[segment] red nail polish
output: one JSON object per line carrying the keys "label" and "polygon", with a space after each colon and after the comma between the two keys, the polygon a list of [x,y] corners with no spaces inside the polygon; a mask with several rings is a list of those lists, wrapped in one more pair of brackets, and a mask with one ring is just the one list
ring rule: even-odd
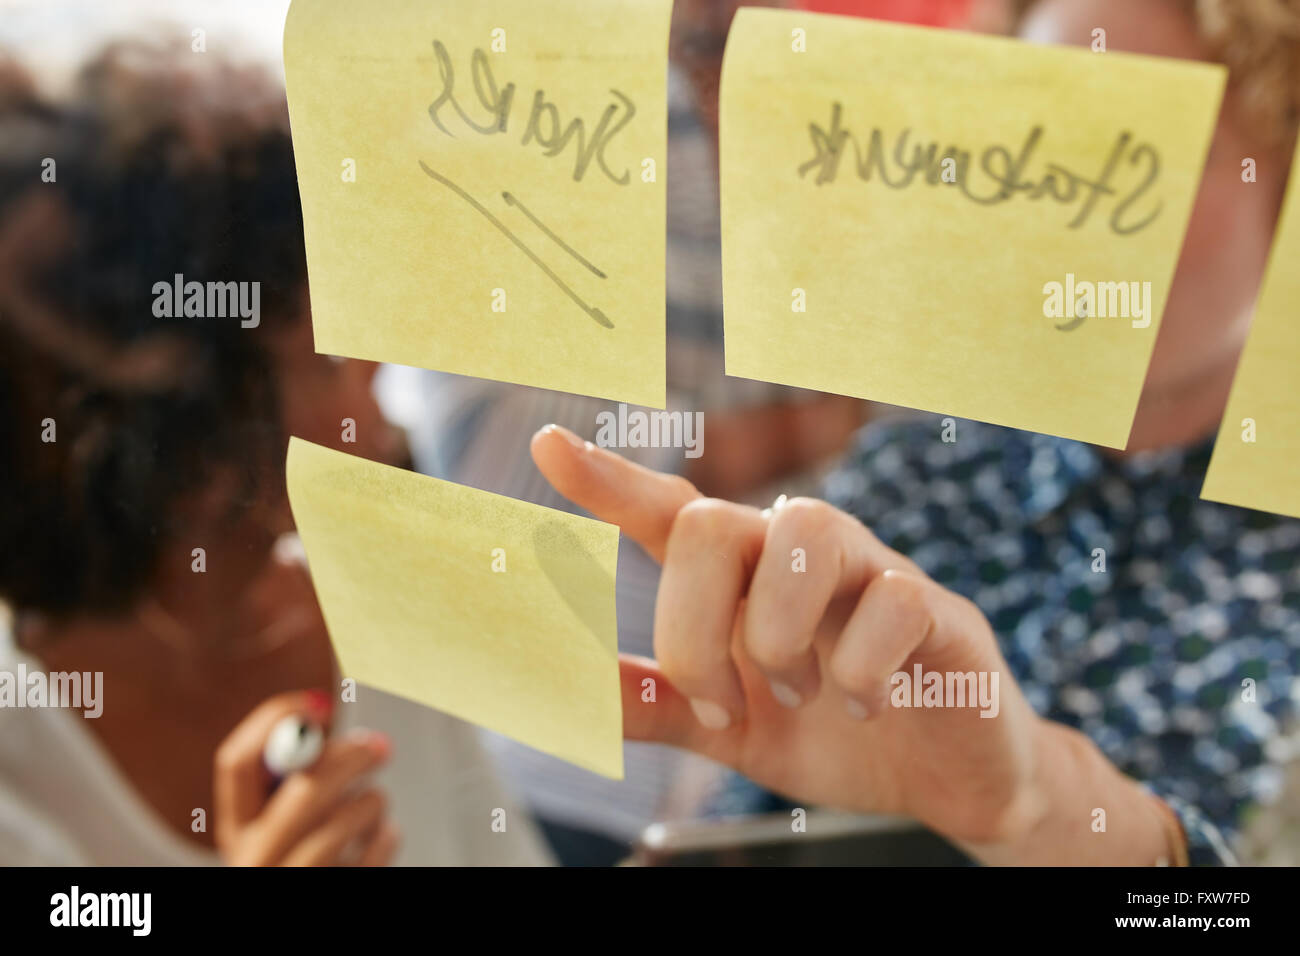
{"label": "red nail polish", "polygon": [[310,715],[323,721],[328,719],[332,712],[333,702],[331,697],[322,690],[313,689],[305,692],[307,709]]}

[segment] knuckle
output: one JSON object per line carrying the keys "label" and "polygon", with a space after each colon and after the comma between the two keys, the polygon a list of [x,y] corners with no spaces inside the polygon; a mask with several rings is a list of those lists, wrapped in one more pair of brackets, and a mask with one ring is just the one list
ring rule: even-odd
{"label": "knuckle", "polygon": [[673,533],[674,537],[684,537],[690,540],[698,540],[716,535],[727,528],[733,517],[733,507],[730,502],[714,498],[698,498],[684,506],[678,513],[674,522]]}
{"label": "knuckle", "polygon": [[665,677],[672,683],[689,689],[691,685],[697,685],[708,675],[708,669],[700,658],[679,647],[676,642],[669,641],[656,636],[654,643],[655,657]]}
{"label": "knuckle", "polygon": [[910,627],[923,634],[928,634],[934,629],[935,621],[932,607],[925,580],[914,576],[887,570],[880,580],[885,597],[894,608],[897,615],[904,621],[909,622]]}
{"label": "knuckle", "polygon": [[922,581],[911,575],[892,569],[883,572],[874,584],[881,596],[897,606],[910,610],[921,608],[926,604]]}
{"label": "knuckle", "polygon": [[759,667],[765,670],[791,670],[803,660],[804,652],[789,635],[774,632],[770,629],[750,627],[746,629],[745,647],[748,654]]}
{"label": "knuckle", "polygon": [[219,777],[228,776],[236,772],[242,762],[242,756],[235,744],[230,739],[220,743],[213,755],[213,767],[215,775]]}
{"label": "knuckle", "polygon": [[834,507],[819,499],[806,497],[797,497],[790,500],[773,515],[772,521],[782,532],[814,538],[819,538],[829,533],[839,519],[840,513]]}
{"label": "knuckle", "polygon": [[693,484],[681,474],[664,475],[665,487],[672,496],[689,500],[693,499],[698,500],[699,493]]}
{"label": "knuckle", "polygon": [[730,652],[726,651],[723,658],[715,657],[713,649],[704,647],[702,643],[667,639],[656,633],[654,641],[655,657],[665,677],[671,683],[690,696],[719,684],[730,665]]}
{"label": "knuckle", "polygon": [[983,612],[975,602],[966,596],[952,592],[951,596],[955,601],[959,613],[969,619],[973,623],[977,621],[982,628],[988,626]]}
{"label": "knuckle", "polygon": [[831,678],[838,686],[856,693],[864,693],[870,691],[880,680],[874,673],[870,661],[863,655],[850,652],[847,648],[841,647],[831,656],[828,666]]}
{"label": "knuckle", "polygon": [[296,772],[285,778],[278,789],[282,799],[287,803],[295,805],[300,805],[310,801],[319,786],[309,772]]}

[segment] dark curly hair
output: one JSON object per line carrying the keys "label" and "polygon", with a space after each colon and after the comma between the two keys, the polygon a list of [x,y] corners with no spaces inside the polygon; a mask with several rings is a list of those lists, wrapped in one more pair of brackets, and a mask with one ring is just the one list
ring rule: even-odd
{"label": "dark curly hair", "polygon": [[[59,614],[124,610],[148,587],[162,551],[182,530],[186,502],[205,492],[218,475],[235,479],[227,496],[232,515],[251,502],[283,452],[270,343],[277,332],[306,315],[306,270],[299,202],[283,92],[263,74],[168,46],[118,43],[97,56],[82,69],[69,97],[47,100],[18,65],[0,58],[0,503],[0,598],[17,610]],[[238,318],[155,317],[153,285],[179,274],[198,281],[260,281],[261,325],[243,329]],[[54,420],[55,441],[45,441],[46,419]]]}

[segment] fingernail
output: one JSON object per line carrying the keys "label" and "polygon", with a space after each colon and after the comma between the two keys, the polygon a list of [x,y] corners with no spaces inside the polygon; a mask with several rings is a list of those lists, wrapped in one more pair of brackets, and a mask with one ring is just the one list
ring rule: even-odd
{"label": "fingernail", "polygon": [[332,711],[332,699],[326,692],[316,689],[306,691],[306,708],[311,715],[322,720],[328,719]]}
{"label": "fingernail", "polygon": [[392,742],[390,737],[386,734],[376,731],[367,731],[368,736],[365,744],[378,756],[382,758],[388,757],[392,751]]}
{"label": "fingernail", "polygon": [[801,696],[791,685],[775,680],[770,680],[770,687],[773,695],[780,704],[789,709],[796,709],[801,706],[803,701]]}
{"label": "fingernail", "polygon": [[862,721],[866,720],[869,714],[868,708],[855,698],[850,697],[846,699],[845,705],[849,716],[855,720]]}
{"label": "fingernail", "polygon": [[700,723],[708,729],[721,730],[729,726],[732,720],[726,709],[719,705],[710,701],[692,698],[690,701],[690,705]]}
{"label": "fingernail", "polygon": [[586,443],[577,435],[571,431],[561,426],[555,424],[551,424],[546,426],[544,430],[556,433],[561,436],[573,446],[580,450],[586,448]]}
{"label": "fingernail", "polygon": [[890,689],[884,688],[866,701],[863,705],[868,718],[875,718],[880,716],[886,712],[890,705]]}

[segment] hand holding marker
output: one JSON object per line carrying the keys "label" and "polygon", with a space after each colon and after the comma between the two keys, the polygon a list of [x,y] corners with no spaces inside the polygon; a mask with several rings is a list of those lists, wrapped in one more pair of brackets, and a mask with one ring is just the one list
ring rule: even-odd
{"label": "hand holding marker", "polygon": [[240,722],[218,748],[215,764],[215,795],[216,847],[226,862],[235,865],[385,865],[397,849],[398,833],[388,817],[386,797],[369,779],[389,759],[392,744],[383,733],[360,730],[332,737],[327,734],[333,701],[322,691],[286,693],[267,699]]}

